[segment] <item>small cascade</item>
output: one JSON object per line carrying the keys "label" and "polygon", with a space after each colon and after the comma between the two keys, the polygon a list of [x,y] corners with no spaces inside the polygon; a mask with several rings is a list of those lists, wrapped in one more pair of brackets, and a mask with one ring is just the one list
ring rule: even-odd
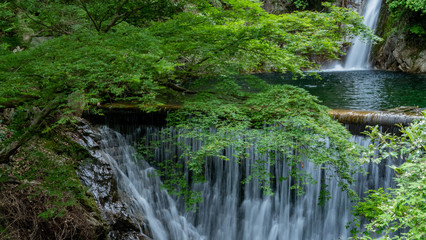
{"label": "small cascade", "polygon": [[[326,70],[332,70],[336,71],[343,70],[341,71],[350,70],[367,70],[370,68],[369,59],[372,44],[370,42],[366,42],[357,37],[354,39],[346,57],[344,65],[338,64]],[[381,6],[382,0],[367,0],[367,2],[361,14],[364,18],[363,23],[367,26],[374,31],[375,30]]]}
{"label": "small cascade", "polygon": [[[303,166],[297,166],[302,170],[310,173],[317,183],[305,186],[305,194],[299,196],[290,187],[291,178],[284,181],[275,181],[273,185],[274,196],[264,196],[257,181],[241,184],[242,180],[253,171],[253,163],[266,157],[257,155],[255,146],[248,150],[251,157],[241,164],[232,160],[233,149],[226,150],[228,156],[231,160],[227,161],[217,158],[209,158],[205,166],[206,183],[193,185],[193,190],[201,190],[203,199],[195,212],[186,212],[182,200],[171,197],[161,187],[161,183],[150,164],[136,157],[135,149],[129,144],[139,139],[147,142],[160,140],[164,137],[159,132],[161,127],[148,127],[139,125],[129,129],[124,136],[106,127],[101,128],[101,151],[115,172],[118,189],[128,196],[127,206],[134,215],[143,215],[154,239],[238,239],[262,240],[295,239],[345,239],[349,237],[349,230],[345,226],[351,219],[350,209],[351,203],[334,178],[329,177],[329,172],[305,160]],[[398,164],[390,161],[379,164],[366,164],[365,169],[371,174],[357,176],[356,190],[360,195],[368,189],[387,188],[392,186],[393,172],[385,165]],[[287,177],[290,168],[284,161],[276,159],[275,164],[266,167],[278,178]],[[162,145],[155,150],[156,161],[170,159],[170,154],[179,154],[179,149],[169,145]],[[318,198],[321,188],[321,183],[327,184],[332,198],[323,206],[318,206]],[[366,145],[370,142],[363,137],[355,136],[351,139],[361,145]],[[195,147],[200,147],[198,142],[185,139],[178,139]],[[172,134],[178,134],[177,130],[171,130]]]}
{"label": "small cascade", "polygon": [[[100,138],[99,150],[97,152],[97,157],[108,163],[113,170],[117,185],[117,189],[126,205],[126,211],[131,215],[133,219],[143,219],[147,226],[143,226],[141,221],[139,228],[140,232],[144,237],[144,239],[157,239],[161,240],[174,239],[204,239],[204,237],[198,233],[194,226],[183,216],[184,211],[179,211],[174,200],[161,187],[161,181],[155,174],[155,169],[151,167],[148,163],[138,158],[135,148],[129,143],[138,132],[134,132],[125,137],[119,133],[105,126],[99,128]],[[149,228],[149,233],[142,232]]]}
{"label": "small cascade", "polygon": [[[324,170],[305,159],[303,166],[298,166],[298,170],[308,172],[317,183],[305,186],[305,194],[299,196],[291,188],[292,178],[282,181],[274,181],[274,196],[264,196],[257,181],[241,184],[244,177],[252,173],[255,161],[264,161],[267,156],[259,156],[256,152],[256,146],[247,150],[250,157],[240,164],[235,161],[233,148],[225,150],[230,161],[224,161],[218,158],[209,158],[205,167],[206,183],[194,185],[193,190],[202,192],[203,201],[199,204],[196,212],[189,212],[186,218],[208,239],[275,240],[298,239],[347,239],[351,234],[345,225],[353,219],[350,212],[352,205],[345,192],[341,190],[336,179],[330,176],[329,170]],[[369,189],[373,189],[394,187],[392,179],[394,176],[393,171],[386,165],[401,164],[390,159],[378,165],[371,163],[365,165],[365,171],[371,173],[366,176],[360,173],[355,177],[357,181],[356,188],[357,193],[361,195]],[[277,179],[288,177],[291,168],[281,159],[276,158],[274,164],[266,166]],[[321,188],[321,183],[326,184],[331,195],[331,199],[323,206],[319,206],[319,196]],[[169,145],[160,146],[156,155],[157,161],[167,160],[166,152],[171,149]],[[158,134],[159,129],[152,128],[147,130],[148,142],[161,140]],[[370,143],[368,139],[362,136],[353,136],[351,140],[361,145],[366,146]],[[184,143],[198,146],[196,142],[186,139]],[[172,133],[178,134],[177,130]]]}

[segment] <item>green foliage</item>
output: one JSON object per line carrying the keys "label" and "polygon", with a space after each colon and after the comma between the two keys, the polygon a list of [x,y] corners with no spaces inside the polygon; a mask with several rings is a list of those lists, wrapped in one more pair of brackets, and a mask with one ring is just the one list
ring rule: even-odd
{"label": "green foliage", "polygon": [[302,10],[306,8],[309,4],[309,2],[305,0],[292,0],[293,4],[295,5],[297,9],[302,9]]}
{"label": "green foliage", "polygon": [[409,27],[408,28],[409,31],[413,34],[417,35],[419,37],[426,35],[426,32],[424,28],[419,24],[414,24],[416,25],[413,25]]}
{"label": "green foliage", "polygon": [[426,13],[426,0],[387,0],[388,7],[393,17],[400,21],[399,28],[409,33],[414,39],[419,39],[414,42],[418,43],[419,40],[423,41],[423,37],[425,36],[425,32],[426,24],[424,20],[424,16]]}
{"label": "green foliage", "polygon": [[[264,91],[256,93],[248,93],[241,91],[236,97],[222,96],[220,92],[207,92],[201,93],[186,102],[184,107],[169,115],[169,124],[179,130],[179,135],[164,133],[171,138],[161,140],[164,144],[179,147],[183,153],[169,159],[183,164],[193,178],[193,183],[204,181],[204,168],[206,163],[212,156],[227,161],[231,160],[240,163],[250,157],[249,149],[256,149],[256,156],[268,156],[264,158],[257,158],[252,168],[253,172],[242,182],[258,181],[265,194],[273,194],[271,187],[273,177],[266,166],[274,165],[276,161],[284,161],[292,170],[288,173],[288,177],[278,180],[283,181],[294,179],[292,188],[299,194],[303,194],[304,186],[315,182],[310,175],[303,171],[303,161],[310,161],[319,167],[330,170],[340,183],[341,188],[355,199],[357,195],[349,188],[353,181],[351,176],[356,170],[356,163],[358,155],[355,146],[347,140],[349,136],[345,128],[330,118],[327,112],[327,108],[318,104],[318,99],[310,95],[304,90],[288,85],[282,86],[270,86]],[[320,202],[324,203],[329,196],[325,185],[322,189]],[[232,158],[225,153],[232,149]],[[161,171],[171,171],[169,165]],[[238,94],[237,86],[231,90]],[[150,155],[144,155],[149,159]]]}
{"label": "green foliage", "polygon": [[9,5],[11,5],[9,3],[5,2],[4,3],[0,3],[0,30],[3,34],[13,30],[16,26],[15,27],[13,23],[16,21],[14,14]]}
{"label": "green foliage", "polygon": [[184,91],[185,82],[203,77],[214,76],[231,76],[236,74],[269,71],[289,71],[302,74],[302,70],[316,68],[314,58],[336,58],[341,52],[342,38],[346,36],[361,35],[365,37],[373,37],[372,32],[362,25],[360,16],[351,11],[326,4],[327,12],[296,12],[292,14],[274,15],[266,13],[258,2],[246,0],[242,1],[228,0],[219,4],[206,1],[186,2],[175,4],[171,1],[156,1],[153,7],[165,6],[170,13],[164,17],[146,16],[141,6],[149,6],[150,0],[129,1],[31,1],[23,0],[18,2],[10,1],[3,5],[20,14],[19,31],[38,32],[43,36],[57,36],[25,51],[0,56],[0,104],[14,98],[28,100],[24,106],[29,109],[33,106],[44,107],[53,101],[59,102],[58,109],[63,117],[76,110],[69,103],[79,103],[79,108],[90,109],[103,102],[132,101],[140,103],[141,107],[152,110],[152,106],[160,104],[158,96],[167,91]]}
{"label": "green foliage", "polygon": [[391,12],[398,14],[398,12],[402,12],[401,9],[406,9],[415,12],[419,12],[423,14],[426,14],[426,1],[424,0],[387,0],[387,3]]}
{"label": "green foliage", "polygon": [[47,42],[36,48],[17,54],[8,55],[0,59],[1,64],[0,74],[5,81],[0,83],[0,94],[8,98],[25,95],[29,95],[35,98],[32,104],[42,106],[58,94],[63,94],[67,97],[73,93],[80,92],[84,94],[80,99],[86,105],[108,100],[113,101],[129,99],[152,103],[160,88],[154,79],[173,68],[173,64],[166,62],[159,57],[158,41],[149,36],[146,32],[124,25],[115,31],[104,35],[78,34],[71,36],[64,36]]}
{"label": "green foliage", "polygon": [[72,206],[82,202],[84,205],[88,203],[86,192],[87,190],[80,182],[75,170],[77,162],[69,160],[71,157],[75,159],[83,159],[85,151],[80,149],[75,143],[67,142],[63,139],[56,139],[40,139],[41,145],[23,149],[19,156],[23,158],[12,168],[16,170],[12,173],[20,179],[34,184],[23,184],[22,188],[36,188],[36,192],[32,197],[42,194],[48,196],[50,200],[48,203],[49,208],[45,211],[40,213],[39,217],[47,220],[51,218],[64,216],[68,206]]}
{"label": "green foliage", "polygon": [[39,217],[46,219],[63,216],[68,206],[76,205],[80,201],[85,201],[86,195],[86,190],[80,182],[75,172],[75,165],[71,162],[58,162],[58,159],[53,159],[51,155],[46,150],[43,152],[37,151],[27,152],[23,163],[29,165],[23,165],[20,171],[24,170],[25,172],[16,174],[19,174],[19,178],[29,181],[40,181],[40,185],[37,186],[38,190],[36,194],[45,194],[51,198],[50,207],[45,211],[39,214]]}
{"label": "green foliage", "polygon": [[[377,127],[373,128],[369,135],[375,142],[365,156],[372,156],[374,150],[379,152],[380,159],[390,157],[404,157],[406,162],[399,166],[389,166],[396,172],[397,176],[395,180],[397,184],[397,188],[384,191],[381,189],[369,192],[368,196],[354,208],[354,214],[359,217],[365,217],[369,223],[365,226],[366,230],[359,239],[369,239],[370,233],[384,234],[387,239],[425,239],[426,235],[426,193],[425,189],[426,183],[426,120],[424,119],[411,124],[409,127],[400,129],[402,134],[400,137],[387,134],[383,134],[378,131]],[[405,231],[399,236],[390,237],[391,233],[396,232],[401,230]],[[426,111],[422,113],[426,118]]]}
{"label": "green foliage", "polygon": [[42,36],[58,36],[72,33],[74,29],[79,28],[84,22],[83,18],[85,13],[72,3],[77,1],[62,0],[54,1],[42,1],[20,0],[21,1],[8,0],[17,10],[17,14],[19,14],[20,22],[22,30],[27,34],[32,35],[36,33]]}
{"label": "green foliage", "polygon": [[[123,1],[123,5],[115,5],[111,2],[85,1],[61,7],[64,3],[58,0],[53,3],[28,1],[20,1],[17,8],[26,13],[30,24],[36,24],[39,28],[27,26],[34,31],[41,27],[47,31],[59,30],[72,35],[59,37],[26,51],[1,57],[0,77],[5,80],[0,86],[0,94],[9,98],[21,95],[29,95],[40,99],[40,103],[45,103],[58,93],[64,93],[65,97],[76,91],[84,92],[87,103],[135,99],[147,104],[153,103],[161,87],[171,84],[182,85],[188,79],[198,78],[202,76],[225,75],[263,71],[289,71],[301,73],[301,69],[309,69],[317,66],[311,59],[318,56],[335,59],[340,52],[341,40],[344,36],[362,34],[367,37],[373,36],[361,23],[360,17],[351,11],[326,5],[330,10],[324,13],[310,12],[297,12],[292,14],[278,15],[267,14],[257,2],[228,0],[224,6],[215,6],[203,1],[190,10],[171,16],[168,21],[158,21],[148,28],[134,26],[132,21],[126,22],[124,18],[110,27],[102,25],[102,19],[109,19],[113,8],[122,14],[137,17],[136,3]],[[97,5],[105,5],[96,14],[91,12]],[[98,30],[103,29],[104,34],[92,31],[92,25]],[[61,13],[66,10],[69,14]]]}
{"label": "green foliage", "polygon": [[18,20],[13,9],[8,2],[3,2],[5,3],[0,3],[0,56],[7,53],[15,47],[21,41],[19,41],[16,33],[17,31]]}
{"label": "green foliage", "polygon": [[134,1],[121,0],[117,1],[113,0],[94,1],[90,0],[59,0],[55,1],[9,0],[5,4],[11,5],[16,9],[21,20],[20,24],[25,25],[28,34],[36,33],[45,36],[58,36],[66,34],[71,34],[83,28],[89,28],[99,32],[108,32],[113,27],[124,21],[139,26],[154,20],[159,21],[166,19],[177,12],[181,11],[183,6],[181,1],[178,2],[166,0],[132,0]]}
{"label": "green foliage", "polygon": [[[152,106],[162,104],[160,96],[165,92],[185,93],[188,82],[206,78],[217,79],[210,89],[190,89],[196,96],[185,102],[185,107],[172,116],[172,123],[186,130],[184,137],[194,137],[206,143],[199,151],[187,150],[184,155],[189,160],[187,164],[195,179],[203,179],[201,170],[204,159],[209,156],[219,156],[218,151],[227,147],[238,149],[240,156],[244,156],[244,151],[255,138],[261,153],[270,154],[277,151],[285,155],[289,164],[295,166],[301,162],[301,156],[305,155],[319,166],[323,164],[332,169],[342,180],[342,187],[347,190],[351,183],[350,168],[353,155],[352,147],[345,139],[348,135],[342,127],[330,120],[324,108],[318,105],[317,100],[301,90],[286,86],[272,88],[248,82],[246,86],[256,85],[256,90],[266,90],[249,94],[243,91],[233,76],[240,74],[272,71],[302,74],[302,70],[317,68],[314,58],[336,59],[341,52],[344,37],[350,38],[356,35],[377,40],[369,29],[362,24],[362,19],[352,11],[325,4],[323,12],[296,12],[289,14],[275,15],[265,12],[258,1],[245,0],[205,1],[134,0],[109,1],[63,0],[52,1],[10,0],[0,6],[0,20],[8,22],[17,20],[15,36],[22,34],[30,38],[40,36],[54,38],[36,45],[26,44],[24,51],[0,55],[0,105],[11,99],[27,99],[17,103],[27,115],[11,129],[25,129],[39,112],[54,104],[56,108],[46,118],[43,127],[49,130],[57,125],[72,122],[72,114],[82,109],[96,109],[97,105],[106,102],[129,101],[137,102],[146,109],[151,110]],[[260,164],[255,175],[263,181],[262,186],[268,192],[270,178]],[[297,175],[298,183],[293,187],[301,193],[303,184],[311,182],[310,178],[295,170],[292,174]],[[327,144],[325,139],[331,142],[329,150],[320,150]],[[211,127],[218,129],[214,134],[209,132]],[[297,154],[287,151],[290,146]],[[40,128],[32,134],[42,133]],[[16,14],[17,18],[11,18],[11,13]],[[61,181],[56,178],[45,181]],[[283,136],[282,129],[289,133]],[[237,157],[239,162],[245,157]],[[265,134],[271,131],[277,134]],[[48,163],[40,161],[41,165]]]}
{"label": "green foliage", "polygon": [[167,49],[167,56],[174,56],[182,66],[177,68],[174,77],[178,85],[190,78],[209,75],[217,76],[265,71],[276,71],[283,72],[288,71],[301,73],[301,70],[318,67],[311,59],[315,57],[336,58],[341,52],[342,37],[361,34],[365,37],[372,37],[371,33],[361,23],[359,16],[355,13],[346,9],[338,8],[327,4],[328,11],[323,13],[313,12],[295,12],[291,14],[275,15],[269,14],[262,10],[259,4],[251,1],[226,1],[233,6],[232,10],[222,9],[212,6],[203,6],[203,14],[195,14],[191,12],[185,12],[178,15],[166,22],[156,24],[150,28],[153,34],[162,38]]}

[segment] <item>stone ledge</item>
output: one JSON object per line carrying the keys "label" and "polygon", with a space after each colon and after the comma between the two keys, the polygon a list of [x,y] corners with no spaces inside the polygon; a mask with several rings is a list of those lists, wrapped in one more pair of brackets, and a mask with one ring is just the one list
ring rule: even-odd
{"label": "stone ledge", "polygon": [[[422,119],[423,117],[420,112],[423,110],[415,107],[398,107],[400,108],[391,109],[387,111],[380,111],[358,110],[334,109],[327,112],[335,119],[342,123],[347,124],[379,125],[389,126],[393,126],[397,124],[406,126],[412,122],[416,119]],[[112,103],[110,104],[105,104],[100,106],[101,109],[116,111],[125,110],[133,112],[134,111],[143,113],[143,110],[140,109],[137,104],[121,103]],[[172,111],[178,109],[183,106],[179,105],[162,105],[157,107],[162,111]]]}
{"label": "stone ledge", "polygon": [[381,125],[392,126],[399,124],[405,126],[411,123],[416,119],[422,119],[423,117],[420,113],[402,112],[378,111],[371,111],[351,110],[335,109],[329,111],[329,114],[335,119],[342,123],[349,124]]}

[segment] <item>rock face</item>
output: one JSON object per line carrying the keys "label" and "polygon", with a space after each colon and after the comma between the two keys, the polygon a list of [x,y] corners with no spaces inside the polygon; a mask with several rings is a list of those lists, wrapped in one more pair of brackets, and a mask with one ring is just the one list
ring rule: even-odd
{"label": "rock face", "polygon": [[379,69],[409,72],[418,73],[426,73],[426,50],[422,50],[415,46],[409,46],[406,41],[404,35],[399,35],[399,37],[395,34],[389,37],[388,37],[382,47],[378,50],[377,55],[374,62],[375,67]]}
{"label": "rock face", "polygon": [[117,189],[114,173],[100,150],[100,133],[85,120],[82,120],[77,124],[78,134],[71,136],[91,153],[92,158],[82,163],[78,170],[78,173],[84,185],[88,187],[100,209],[103,217],[110,224],[110,231],[108,235],[109,239],[151,239],[149,231],[146,227],[147,225],[143,223],[143,219],[135,219],[131,217],[123,201],[126,196],[124,193],[119,193]]}
{"label": "rock face", "polygon": [[372,60],[373,64],[376,69],[417,73],[426,73],[426,47],[423,40],[419,38],[413,38],[413,36],[409,36],[405,29],[408,24],[408,19],[395,20],[390,14],[387,4],[384,4],[381,9],[376,34],[385,40],[384,41],[374,46],[373,45]]}
{"label": "rock face", "polygon": [[424,50],[419,53],[414,65],[415,70],[416,69],[419,69],[419,72],[426,73],[426,50]]}

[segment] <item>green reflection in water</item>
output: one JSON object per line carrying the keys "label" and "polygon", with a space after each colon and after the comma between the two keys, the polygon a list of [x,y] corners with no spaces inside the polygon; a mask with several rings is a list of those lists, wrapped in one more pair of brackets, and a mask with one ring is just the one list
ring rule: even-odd
{"label": "green reflection in water", "polygon": [[410,74],[397,72],[377,71],[345,71],[343,72],[320,72],[321,80],[311,76],[296,80],[292,80],[291,75],[287,74],[259,74],[258,76],[272,84],[292,84],[303,88],[307,90],[312,94],[319,97],[325,105],[331,108],[340,109],[375,110],[381,110],[393,108],[401,106],[419,106],[421,109],[426,107],[426,74]]}

